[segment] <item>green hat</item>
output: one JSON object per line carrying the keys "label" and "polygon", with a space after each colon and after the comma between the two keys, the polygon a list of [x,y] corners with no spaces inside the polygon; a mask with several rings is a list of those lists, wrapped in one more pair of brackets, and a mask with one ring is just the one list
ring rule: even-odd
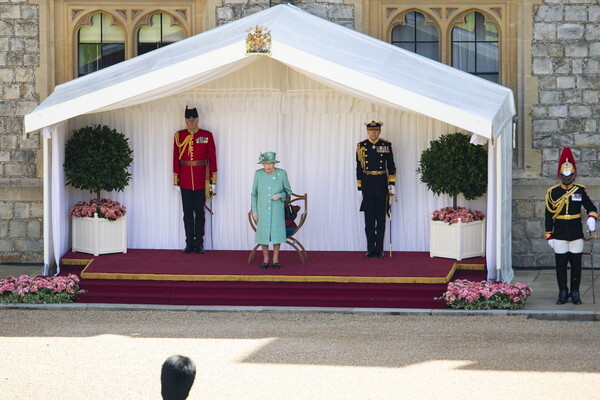
{"label": "green hat", "polygon": [[276,153],[274,152],[264,152],[259,155],[259,160],[257,164],[267,163],[271,162],[275,163],[279,163],[279,162],[276,158]]}

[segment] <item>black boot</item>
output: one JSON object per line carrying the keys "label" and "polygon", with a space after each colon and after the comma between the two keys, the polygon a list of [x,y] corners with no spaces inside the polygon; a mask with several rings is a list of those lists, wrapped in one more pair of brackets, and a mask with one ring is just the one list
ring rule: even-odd
{"label": "black boot", "polygon": [[564,253],[562,254],[555,254],[556,268],[556,272],[557,280],[559,291],[559,296],[556,304],[560,305],[564,304],[568,301],[569,297],[569,293],[567,285],[567,266],[569,259],[569,253]]}
{"label": "black boot", "polygon": [[582,303],[580,295],[581,294],[577,291],[572,291],[570,295],[572,300],[573,304],[577,305],[581,305]]}
{"label": "black boot", "polygon": [[568,302],[569,298],[569,295],[568,290],[561,290],[559,293],[559,295],[556,304],[558,305],[562,305]]}
{"label": "black boot", "polygon": [[556,303],[558,305],[562,305],[568,302],[569,294],[568,295],[568,290],[562,290],[559,292],[559,296]]}
{"label": "black boot", "polygon": [[580,293],[579,293],[582,271],[582,253],[567,253],[571,255],[570,256],[569,262],[571,266],[571,277],[570,281],[571,293],[570,293],[573,304],[580,305],[582,304]]}

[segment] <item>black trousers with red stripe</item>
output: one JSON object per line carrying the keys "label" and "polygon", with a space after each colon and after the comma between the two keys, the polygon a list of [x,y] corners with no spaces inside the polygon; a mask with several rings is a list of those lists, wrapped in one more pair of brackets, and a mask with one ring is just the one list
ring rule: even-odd
{"label": "black trousers with red stripe", "polygon": [[181,188],[181,195],[183,211],[183,218],[186,237],[186,246],[203,247],[205,220],[204,208],[205,202],[205,189],[197,190],[185,189]]}

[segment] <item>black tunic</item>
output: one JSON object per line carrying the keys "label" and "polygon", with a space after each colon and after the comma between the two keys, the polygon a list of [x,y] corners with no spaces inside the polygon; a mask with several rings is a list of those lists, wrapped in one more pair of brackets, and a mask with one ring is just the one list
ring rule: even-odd
{"label": "black tunic", "polygon": [[587,194],[584,185],[574,184],[567,186],[560,184],[549,188],[546,195],[545,228],[545,234],[547,239],[551,237],[557,239],[570,241],[584,238],[582,226],[581,211],[583,205],[588,215],[597,218],[597,209]]}

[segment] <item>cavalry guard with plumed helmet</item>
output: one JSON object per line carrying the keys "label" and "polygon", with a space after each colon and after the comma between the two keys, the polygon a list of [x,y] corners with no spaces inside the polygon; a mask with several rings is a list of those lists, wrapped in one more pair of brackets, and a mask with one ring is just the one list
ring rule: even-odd
{"label": "cavalry guard with plumed helmet", "polygon": [[[561,183],[550,188],[546,193],[545,230],[545,236],[549,245],[553,248],[555,255],[556,271],[559,293],[557,304],[564,304],[570,300],[575,304],[582,304],[579,290],[581,278],[583,244],[584,246],[581,211],[583,206],[587,213],[587,227],[590,232],[596,231],[597,209],[589,197],[584,186],[574,182],[577,172],[575,161],[570,148],[564,148],[561,153],[559,161],[557,176]],[[567,264],[571,265],[570,293],[567,283]]]}
{"label": "cavalry guard with plumed helmet", "polygon": [[182,253],[196,252],[200,254],[204,253],[204,232],[205,220],[204,209],[206,197],[212,197],[215,193],[217,167],[215,143],[212,132],[198,128],[199,115],[196,108],[185,108],[185,120],[187,129],[180,130],[174,134],[173,155],[173,163],[174,185],[180,187],[183,211],[183,217],[186,239],[186,245]]}
{"label": "cavalry guard with plumed helmet", "polygon": [[383,243],[385,234],[386,214],[388,203],[388,197],[395,194],[396,169],[392,149],[392,143],[379,137],[383,123],[379,121],[372,121],[365,124],[367,130],[368,138],[358,143],[356,151],[356,166],[357,188],[362,194],[361,209],[364,213],[365,223],[365,231],[367,242],[367,251],[364,257],[384,257],[383,250]]}

